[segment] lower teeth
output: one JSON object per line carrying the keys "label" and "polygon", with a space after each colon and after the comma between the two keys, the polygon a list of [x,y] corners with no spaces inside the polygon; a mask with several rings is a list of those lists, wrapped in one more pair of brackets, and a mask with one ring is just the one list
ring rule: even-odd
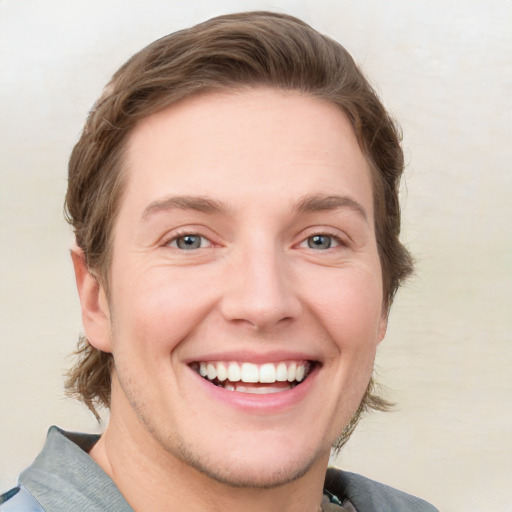
{"label": "lower teeth", "polygon": [[279,383],[275,383],[278,385],[264,384],[248,384],[240,382],[233,383],[228,381],[220,382],[211,382],[215,385],[229,391],[233,391],[251,394],[269,394],[282,392],[293,388],[299,383],[295,382],[291,383],[287,382]]}
{"label": "lower teeth", "polygon": [[252,394],[268,394],[277,393],[291,389],[291,388],[295,386],[290,385],[285,387],[261,386],[251,387],[242,385],[236,386],[230,385],[226,385],[223,389],[245,393]]}

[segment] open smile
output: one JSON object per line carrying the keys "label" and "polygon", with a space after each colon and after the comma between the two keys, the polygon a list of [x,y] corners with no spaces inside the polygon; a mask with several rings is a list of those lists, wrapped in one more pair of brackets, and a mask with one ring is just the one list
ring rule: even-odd
{"label": "open smile", "polygon": [[282,392],[294,388],[308,378],[317,363],[310,361],[284,361],[273,363],[256,364],[248,362],[228,361],[198,361],[190,365],[193,370],[206,380],[218,387],[231,391],[253,394],[265,394]]}

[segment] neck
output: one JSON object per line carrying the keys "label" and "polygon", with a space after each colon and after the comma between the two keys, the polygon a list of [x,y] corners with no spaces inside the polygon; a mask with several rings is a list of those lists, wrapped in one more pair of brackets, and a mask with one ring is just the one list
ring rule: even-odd
{"label": "neck", "polygon": [[329,453],[320,455],[305,474],[294,480],[272,488],[244,487],[236,487],[217,481],[202,473],[162,447],[146,430],[136,418],[119,417],[113,407],[110,420],[105,432],[89,454],[112,479],[132,508],[138,512],[161,512],[171,510],[186,510],[190,512],[228,512],[242,510],[249,512],[265,510],[267,512],[317,512],[320,508],[325,472],[328,462]]}

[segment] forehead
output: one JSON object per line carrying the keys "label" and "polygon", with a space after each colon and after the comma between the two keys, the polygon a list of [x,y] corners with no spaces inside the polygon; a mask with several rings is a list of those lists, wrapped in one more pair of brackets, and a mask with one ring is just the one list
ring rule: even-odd
{"label": "forehead", "polygon": [[129,208],[143,209],[155,196],[170,193],[178,195],[215,195],[219,200],[236,201],[236,193],[256,202],[270,201],[277,196],[280,200],[295,201],[297,196],[317,193],[326,195],[332,192],[356,195],[371,208],[371,186],[369,166],[361,151],[350,122],[340,108],[329,102],[296,92],[267,89],[250,89],[241,91],[207,93],[188,98],[140,121],[130,135],[125,162],[128,174],[128,185],[125,200],[131,203]]}

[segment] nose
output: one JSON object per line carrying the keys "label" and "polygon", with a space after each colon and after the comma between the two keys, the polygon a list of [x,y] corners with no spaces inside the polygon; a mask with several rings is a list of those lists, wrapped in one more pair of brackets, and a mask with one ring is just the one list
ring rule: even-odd
{"label": "nose", "polygon": [[231,261],[227,272],[225,292],[221,302],[221,309],[223,317],[228,321],[247,326],[259,331],[267,331],[279,325],[291,322],[299,317],[302,307],[300,299],[296,293],[295,284],[289,263],[285,253],[275,248],[264,249],[251,247],[246,251],[241,251],[235,261]]}

